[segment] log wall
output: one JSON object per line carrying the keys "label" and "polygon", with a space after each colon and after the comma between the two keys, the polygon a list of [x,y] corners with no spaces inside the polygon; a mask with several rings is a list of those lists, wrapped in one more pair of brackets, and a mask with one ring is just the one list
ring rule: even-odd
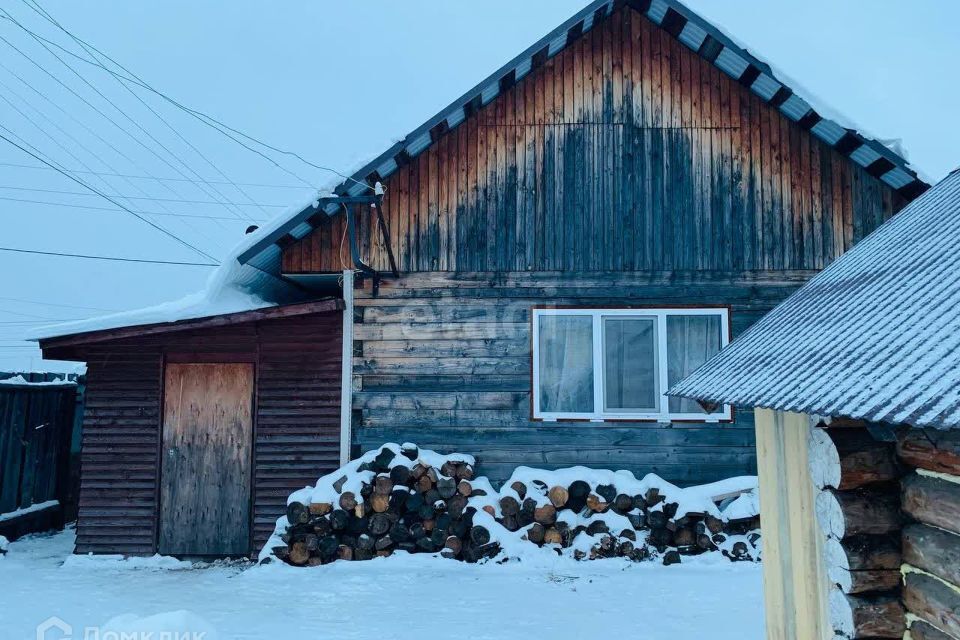
{"label": "log wall", "polygon": [[583,274],[515,272],[511,273],[411,274],[383,286],[375,298],[369,288],[355,292],[353,440],[365,452],[385,442],[412,441],[443,452],[469,450],[478,458],[478,472],[500,483],[519,465],[550,468],[581,464],[601,468],[632,470],[639,478],[651,471],[681,485],[699,484],[727,477],[756,473],[752,410],[736,410],[733,423],[541,422],[532,420],[531,308],[538,305],[599,307],[729,305],[734,338],[804,282],[810,272],[765,272],[750,274],[699,273]]}
{"label": "log wall", "polygon": [[83,427],[80,497],[76,553],[155,554],[157,537],[163,362],[254,362],[256,373],[256,393],[252,506],[252,550],[260,548],[273,530],[276,519],[284,513],[287,495],[339,466],[340,347],[341,315],[337,313],[115,340],[83,348],[79,356],[88,363],[87,404]]}
{"label": "log wall", "polygon": [[897,453],[908,470],[902,482],[902,503],[904,513],[911,521],[902,532],[904,586],[903,597],[910,619],[910,632],[914,640],[947,640],[960,638],[960,432],[931,430],[905,429],[898,434]]}
{"label": "log wall", "polygon": [[[625,271],[821,269],[903,206],[903,198],[839,152],[827,146],[637,12],[624,7],[612,13],[568,47],[477,110],[452,132],[435,131],[435,143],[384,181],[392,248],[402,272],[451,271]],[[339,272],[350,258],[343,245],[344,219],[341,215],[283,250],[283,270],[288,273]],[[370,265],[387,269],[386,251],[362,214],[361,252]]]}
{"label": "log wall", "polygon": [[808,419],[808,455],[813,486],[816,492],[815,511],[819,526],[829,589],[831,628],[840,638],[902,638],[906,627],[905,612],[901,602],[901,553],[900,534],[902,527],[898,483],[900,472],[889,430],[857,421],[839,419],[823,422]]}

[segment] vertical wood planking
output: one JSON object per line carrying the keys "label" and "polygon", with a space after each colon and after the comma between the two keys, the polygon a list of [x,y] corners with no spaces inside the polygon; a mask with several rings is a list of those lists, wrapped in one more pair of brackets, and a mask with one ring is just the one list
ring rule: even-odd
{"label": "vertical wood planking", "polygon": [[[509,87],[387,180],[391,232],[401,267],[404,271],[618,271],[671,269],[723,270],[821,268],[904,205],[900,196],[795,124],[637,12],[622,7],[596,23],[577,40]],[[335,220],[284,250],[283,267],[287,272],[339,271],[343,224]],[[361,216],[361,245],[371,251],[375,264],[386,266],[383,248],[368,217]]]}

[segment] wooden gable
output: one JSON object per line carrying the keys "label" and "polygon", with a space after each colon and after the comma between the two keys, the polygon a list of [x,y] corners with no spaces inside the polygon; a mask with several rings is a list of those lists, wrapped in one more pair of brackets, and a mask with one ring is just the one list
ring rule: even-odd
{"label": "wooden gable", "polygon": [[[453,131],[434,130],[435,143],[386,180],[386,202],[392,247],[402,271],[678,271],[819,270],[901,208],[906,201],[900,194],[789,119],[637,11],[621,7],[551,59],[535,60],[536,68],[517,84],[501,83],[502,92]],[[283,250],[284,273],[333,272],[351,265],[342,214]],[[361,254],[379,269],[387,269],[386,253],[365,212],[359,215]]]}

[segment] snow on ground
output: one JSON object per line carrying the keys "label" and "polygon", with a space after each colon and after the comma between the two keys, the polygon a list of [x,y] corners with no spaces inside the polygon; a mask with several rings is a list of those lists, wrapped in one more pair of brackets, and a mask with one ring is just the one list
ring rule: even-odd
{"label": "snow on ground", "polygon": [[73,627],[73,637],[82,637],[85,627],[127,631],[207,631],[204,640],[265,639],[288,637],[383,640],[461,635],[476,640],[505,640],[541,637],[553,640],[628,637],[649,640],[708,637],[712,640],[758,640],[764,637],[761,568],[759,564],[696,559],[672,566],[611,560],[579,562],[564,558],[530,564],[470,565],[421,554],[304,569],[278,564],[262,566],[215,564],[196,568],[171,559],[70,558],[75,534],[68,532],[31,536],[9,544],[9,553],[0,559],[0,640],[34,638],[36,625],[54,615]]}

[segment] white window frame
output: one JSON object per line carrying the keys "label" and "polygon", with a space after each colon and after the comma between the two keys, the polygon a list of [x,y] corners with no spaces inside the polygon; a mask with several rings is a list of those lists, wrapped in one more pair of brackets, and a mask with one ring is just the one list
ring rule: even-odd
{"label": "white window frame", "polygon": [[[661,308],[593,309],[565,308],[533,309],[532,318],[533,402],[533,419],[548,422],[567,420],[612,421],[701,422],[714,423],[732,420],[732,406],[724,405],[722,411],[710,414],[702,412],[678,413],[669,412],[667,348],[667,318],[671,316],[718,316],[721,322],[721,349],[729,344],[730,328],[729,307],[699,307],[695,308]],[[594,411],[590,413],[542,412],[540,408],[540,318],[545,316],[580,316],[592,318],[593,334],[593,357]],[[659,380],[659,411],[604,410],[605,368],[603,364],[603,320],[610,317],[630,317],[655,319],[657,347],[656,357]]]}

